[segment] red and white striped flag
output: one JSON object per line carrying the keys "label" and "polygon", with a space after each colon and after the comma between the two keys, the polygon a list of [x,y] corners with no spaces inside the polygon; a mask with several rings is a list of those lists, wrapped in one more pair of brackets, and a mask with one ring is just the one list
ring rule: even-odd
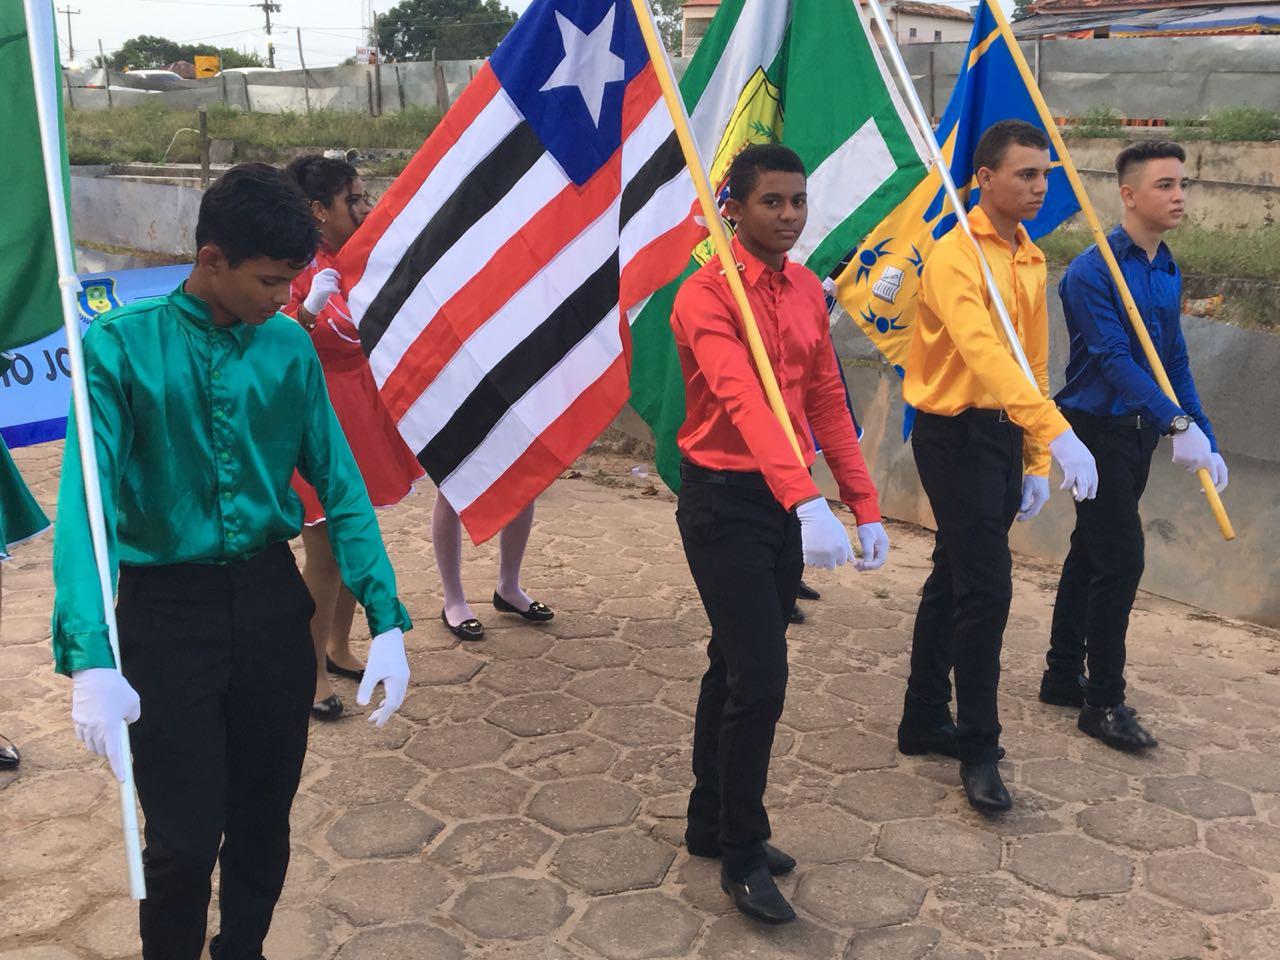
{"label": "red and white striped flag", "polygon": [[344,288],[381,394],[402,434],[478,543],[490,538],[553,482],[610,423],[629,396],[630,323],[653,292],[682,272],[690,250],[706,233],[696,218],[694,190],[629,0],[535,0],[343,251],[340,260]]}

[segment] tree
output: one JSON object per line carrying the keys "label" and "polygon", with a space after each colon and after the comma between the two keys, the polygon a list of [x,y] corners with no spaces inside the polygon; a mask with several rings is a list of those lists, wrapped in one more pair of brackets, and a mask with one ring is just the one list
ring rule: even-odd
{"label": "tree", "polygon": [[682,0],[651,0],[651,5],[660,34],[667,49],[673,55],[680,55],[682,47],[682,39],[683,19],[681,11],[682,5]]}
{"label": "tree", "polygon": [[[245,53],[229,48],[218,48],[208,44],[191,43],[181,44],[163,37],[148,35],[140,35],[127,41],[107,58],[107,65],[116,70],[135,69],[159,69],[181,60],[193,62],[196,55],[219,56],[222,68],[264,66],[263,61],[257,53]],[[103,65],[99,57],[94,60],[99,67]]]}
{"label": "tree", "polygon": [[439,59],[477,59],[489,56],[516,22],[517,16],[498,0],[403,0],[378,18],[376,29],[377,46],[381,58],[403,60],[430,59],[433,49]]}
{"label": "tree", "polygon": [[1036,0],[1015,0],[1013,19],[1021,19],[1031,14],[1031,8]]}

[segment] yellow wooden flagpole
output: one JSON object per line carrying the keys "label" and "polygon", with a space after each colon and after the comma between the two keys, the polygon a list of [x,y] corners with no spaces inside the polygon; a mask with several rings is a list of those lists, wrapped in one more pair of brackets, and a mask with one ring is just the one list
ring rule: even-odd
{"label": "yellow wooden flagpole", "polygon": [[647,0],[631,0],[649,54],[691,176],[716,253],[740,314],[741,326],[770,407],[780,424],[801,464],[805,466],[804,458],[746,294],[718,206],[714,200],[708,175],[691,130],[688,114],[674,78],[665,48],[659,38]]}
{"label": "yellow wooden flagpole", "polygon": [[[1044,126],[1056,150],[1088,225],[1119,292],[1130,322],[1160,388],[1176,405],[1179,401],[1139,312],[1095,211],[1046,102],[1022,53],[999,3],[985,0],[993,15],[1032,98]],[[1197,475],[1214,516],[1225,540],[1235,540],[1235,532],[1208,470],[1200,469]]]}

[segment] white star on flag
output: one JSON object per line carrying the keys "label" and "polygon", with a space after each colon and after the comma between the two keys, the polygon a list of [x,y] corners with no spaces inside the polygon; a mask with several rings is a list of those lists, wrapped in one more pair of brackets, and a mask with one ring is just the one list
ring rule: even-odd
{"label": "white star on flag", "polygon": [[599,127],[606,85],[625,80],[625,62],[610,49],[616,9],[610,6],[602,22],[588,34],[583,32],[557,9],[556,16],[566,55],[541,90],[543,92],[565,87],[576,87],[581,95],[594,124]]}

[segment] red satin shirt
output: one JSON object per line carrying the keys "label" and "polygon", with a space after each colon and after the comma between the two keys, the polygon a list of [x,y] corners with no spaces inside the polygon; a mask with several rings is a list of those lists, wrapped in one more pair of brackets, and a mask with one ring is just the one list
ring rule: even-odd
{"label": "red satin shirt", "polygon": [[686,418],[676,441],[685,458],[706,469],[761,472],[777,500],[787,509],[820,493],[806,468],[816,459],[811,436],[816,436],[839,487],[841,499],[853,511],[858,524],[880,521],[877,491],[869,475],[855,433],[830,336],[828,313],[820,280],[807,268],[786,260],[781,271],[771,270],[743,248],[735,237],[732,244],[750,304],[807,466],[802,466],[767,401],[739,325],[738,312],[717,258],[710,261],[683,284],[674,303],[672,326],[685,381]]}

